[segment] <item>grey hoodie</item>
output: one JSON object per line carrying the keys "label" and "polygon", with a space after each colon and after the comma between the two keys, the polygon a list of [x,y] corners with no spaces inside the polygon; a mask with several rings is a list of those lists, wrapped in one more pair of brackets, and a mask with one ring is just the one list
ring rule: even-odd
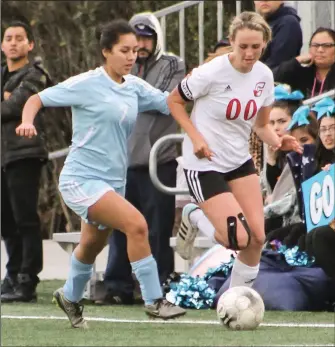
{"label": "grey hoodie", "polygon": [[[151,13],[141,13],[132,17],[129,23],[133,27],[137,24],[144,24],[149,26],[154,29],[157,35],[157,41],[154,54],[149,58],[145,64],[144,71],[142,78],[151,85],[163,91],[172,91],[184,77],[186,72],[185,63],[177,56],[163,52],[163,34],[158,19]],[[148,168],[150,151],[155,142],[164,135],[177,133],[178,127],[172,116],[163,115],[156,111],[152,111],[139,114],[137,121],[128,142],[129,160],[129,168],[144,166]],[[158,163],[162,164],[177,158],[176,144],[169,142],[162,146],[158,156]],[[140,66],[136,63],[131,73],[138,76]]]}

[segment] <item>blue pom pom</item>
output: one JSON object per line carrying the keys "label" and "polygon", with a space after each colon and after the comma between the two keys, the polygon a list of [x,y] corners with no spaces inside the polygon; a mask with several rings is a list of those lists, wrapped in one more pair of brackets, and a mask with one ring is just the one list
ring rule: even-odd
{"label": "blue pom pom", "polygon": [[292,248],[288,248],[284,245],[282,245],[279,241],[275,240],[271,242],[272,248],[278,252],[278,253],[283,254],[284,257],[287,263],[291,266],[297,266],[310,267],[314,264],[315,260],[315,258],[310,256],[305,252],[300,251],[298,246],[296,246]]}
{"label": "blue pom pom", "polygon": [[209,269],[203,277],[198,276],[194,277],[187,274],[182,274],[178,283],[174,282],[170,283],[170,290],[166,296],[167,300],[174,304],[187,308],[206,309],[212,307],[216,293],[207,283],[210,278],[218,274],[222,275],[226,278],[228,277],[231,271],[235,257],[231,255],[231,260],[227,263],[221,263],[218,267]]}

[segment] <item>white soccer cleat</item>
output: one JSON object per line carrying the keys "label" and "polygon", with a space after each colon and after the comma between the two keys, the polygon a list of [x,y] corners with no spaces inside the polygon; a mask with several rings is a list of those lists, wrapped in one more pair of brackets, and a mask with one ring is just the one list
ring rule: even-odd
{"label": "white soccer cleat", "polygon": [[176,251],[183,259],[187,260],[191,259],[192,255],[194,242],[197,235],[199,231],[199,229],[193,226],[189,218],[190,214],[197,209],[200,209],[196,204],[190,203],[183,207],[181,224],[178,230],[176,241]]}

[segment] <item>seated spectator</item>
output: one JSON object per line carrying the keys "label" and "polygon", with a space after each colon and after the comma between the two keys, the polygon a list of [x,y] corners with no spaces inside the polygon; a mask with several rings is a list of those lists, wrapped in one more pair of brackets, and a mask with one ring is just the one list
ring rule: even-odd
{"label": "seated spectator", "polygon": [[[287,87],[280,85],[275,87],[275,100],[270,115],[270,124],[278,136],[281,137],[287,133],[287,128],[291,121],[292,116],[299,106],[303,98],[303,94],[297,90],[291,93],[288,86]],[[279,151],[275,151],[266,146],[265,150],[266,166],[263,172],[263,185],[265,186],[266,194],[265,198],[268,199],[274,189],[286,162],[286,153]]]}
{"label": "seated spectator", "polygon": [[320,27],[314,32],[309,43],[309,53],[302,55],[280,64],[277,68],[273,70],[274,74],[274,78],[276,82],[285,83],[289,84],[293,90],[297,89],[302,91],[306,98],[310,98],[323,93],[334,88],[335,84],[335,32],[333,29]]}
{"label": "seated spectator", "polygon": [[[326,169],[329,165],[335,162],[335,105],[334,101],[329,98],[325,98],[317,103],[315,108],[312,109],[317,112],[317,116],[319,123],[319,135],[316,152],[316,161],[317,165],[316,169],[316,173],[322,169]],[[328,111],[331,109],[333,111]]]}
{"label": "seated spectator", "polygon": [[230,47],[230,44],[229,39],[223,39],[219,41],[218,41],[214,48],[214,53],[220,53],[224,54],[226,51],[225,47]]}
{"label": "seated spectator", "polygon": [[218,41],[214,48],[214,51],[209,53],[204,63],[206,63],[210,61],[216,57],[232,52],[232,47],[231,49],[230,43],[228,39],[225,39]]}
{"label": "seated spectator", "polygon": [[[277,228],[288,226],[301,221],[298,199],[291,171],[288,165],[286,164],[282,172],[271,197],[272,202],[265,207],[264,211],[266,220],[265,223],[266,234]],[[302,106],[293,114],[293,118],[287,129],[290,133],[290,135],[295,136],[301,145],[314,144],[317,138],[318,132],[318,124],[313,114],[310,114],[310,110],[308,106]]]}
{"label": "seated spectator", "polygon": [[272,69],[273,69],[283,62],[295,57],[300,54],[300,52],[302,45],[302,32],[300,24],[300,18],[297,14],[297,12],[294,8],[285,5],[285,1],[254,1],[256,11],[263,16],[272,29],[272,40],[268,45],[263,54],[261,61]]}
{"label": "seated spectator", "polygon": [[318,136],[318,123],[316,119],[312,115],[308,115],[306,119],[306,124],[301,124],[301,125],[298,123],[291,126],[292,127],[289,126],[288,130],[290,131],[290,135],[291,135],[296,138],[296,139],[302,147],[306,144],[314,144]]}

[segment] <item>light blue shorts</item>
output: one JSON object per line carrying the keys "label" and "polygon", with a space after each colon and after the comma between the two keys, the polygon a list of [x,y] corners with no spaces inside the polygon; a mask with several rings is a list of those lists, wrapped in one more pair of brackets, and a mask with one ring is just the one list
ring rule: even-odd
{"label": "light blue shorts", "polygon": [[107,227],[96,222],[88,219],[88,208],[97,202],[103,195],[109,191],[114,191],[123,197],[125,194],[125,187],[115,188],[112,182],[96,179],[89,179],[76,176],[69,176],[61,175],[59,181],[59,190],[66,205],[79,216],[84,222],[98,226],[98,229],[103,230],[107,228]]}

